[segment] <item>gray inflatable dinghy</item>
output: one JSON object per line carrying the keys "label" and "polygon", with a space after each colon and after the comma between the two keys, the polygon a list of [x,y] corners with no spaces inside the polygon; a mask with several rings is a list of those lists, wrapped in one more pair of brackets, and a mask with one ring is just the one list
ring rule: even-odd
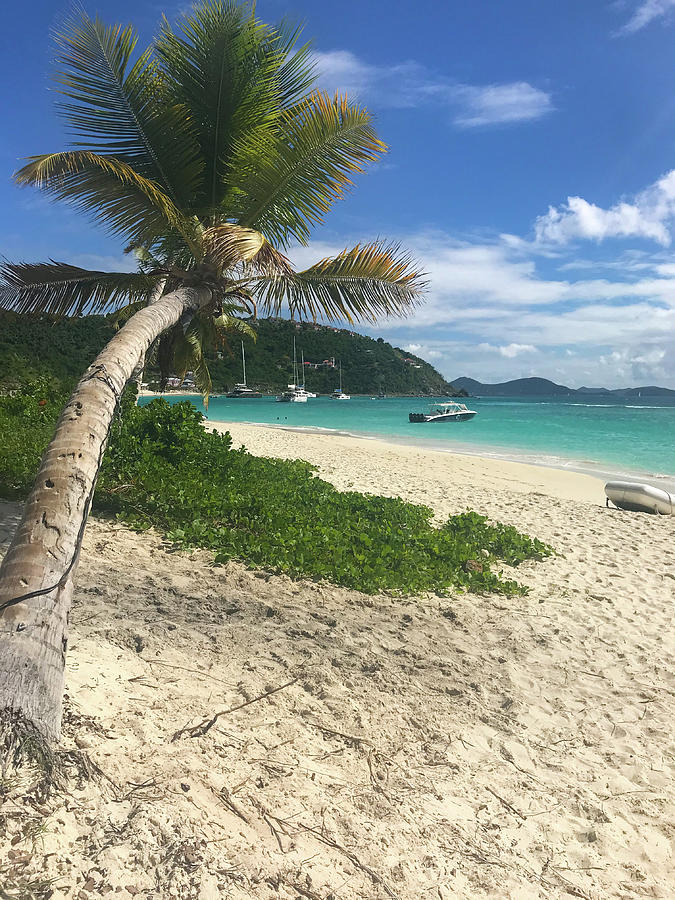
{"label": "gray inflatable dinghy", "polygon": [[664,515],[675,515],[675,496],[661,489],[646,484],[616,481],[607,483],[605,489],[607,499],[606,506],[610,501],[617,507],[624,510],[647,512]]}

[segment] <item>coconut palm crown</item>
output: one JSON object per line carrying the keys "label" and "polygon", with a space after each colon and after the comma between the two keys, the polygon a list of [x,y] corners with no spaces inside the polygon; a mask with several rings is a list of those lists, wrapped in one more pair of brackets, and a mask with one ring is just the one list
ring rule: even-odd
{"label": "coconut palm crown", "polygon": [[127,304],[143,307],[153,295],[185,286],[210,288],[210,304],[187,316],[163,337],[165,358],[168,348],[183,368],[193,366],[207,391],[208,381],[200,346],[217,332],[235,328],[234,319],[244,314],[277,315],[286,303],[291,316],[353,321],[407,313],[420,300],[424,279],[400,247],[379,241],[355,247],[296,272],[283,252],[293,243],[306,244],[311,230],[351,185],[353,176],[386,152],[367,111],[345,97],[312,90],[314,78],[309,45],[298,46],[299,31],[285,24],[271,27],[259,22],[251,5],[223,0],[202,0],[172,28],[165,19],[154,42],[138,55],[132,27],[110,26],[79,12],[57,34],[59,109],[74,139],[70,150],[31,157],[15,176],[17,184],[35,186],[85,212],[123,241],[139,260],[137,272],[113,273],[87,270],[61,262],[6,264],[1,267],[0,308],[65,315],[106,313]]}

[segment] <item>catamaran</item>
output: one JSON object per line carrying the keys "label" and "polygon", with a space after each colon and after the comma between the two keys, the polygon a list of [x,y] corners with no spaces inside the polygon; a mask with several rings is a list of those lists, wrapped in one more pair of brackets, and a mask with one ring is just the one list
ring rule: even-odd
{"label": "catamaran", "polygon": [[342,388],[342,377],[341,360],[339,366],[339,388],[334,389],[330,396],[333,400],[350,400],[351,396],[345,393]]}
{"label": "catamaran", "polygon": [[304,389],[304,385],[298,385],[298,378],[297,360],[296,349],[296,340],[294,336],[293,345],[293,369],[294,383],[288,384],[288,389],[275,398],[277,402],[307,402],[308,398],[317,396],[309,393]]}
{"label": "catamaran", "polygon": [[304,351],[301,351],[301,360],[303,381],[302,385],[298,386],[296,390],[306,393],[308,399],[313,399],[317,397],[316,393],[306,390],[305,379],[306,375],[305,366],[304,355]]}
{"label": "catamaran", "polygon": [[249,398],[249,399],[262,397],[262,393],[247,386],[246,379],[246,368],[244,342],[241,342],[242,359],[243,379],[242,383],[235,384],[233,390],[227,393],[225,397],[229,398],[238,399]]}

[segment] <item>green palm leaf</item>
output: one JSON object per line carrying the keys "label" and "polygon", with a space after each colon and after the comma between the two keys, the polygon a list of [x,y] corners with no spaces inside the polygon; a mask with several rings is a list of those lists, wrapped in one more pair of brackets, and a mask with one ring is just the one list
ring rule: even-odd
{"label": "green palm leaf", "polygon": [[14,175],[14,179],[21,186],[38,186],[56,199],[70,202],[77,208],[90,212],[113,233],[120,233],[137,242],[150,243],[170,230],[177,231],[188,245],[198,247],[198,239],[193,223],[184,216],[158,184],[144,177],[129,164],[114,157],[106,157],[87,151],[68,151],[29,158],[28,163]]}
{"label": "green palm leaf", "polygon": [[172,345],[173,361],[178,377],[182,380],[190,369],[193,373],[195,382],[204,395],[205,406],[208,407],[208,396],[212,388],[212,382],[209,370],[204,357],[204,349],[200,331],[194,327],[183,333],[182,328],[176,327]]}
{"label": "green palm leaf", "polygon": [[[306,243],[310,230],[352,183],[351,178],[387,150],[378,139],[367,111],[341,97],[317,93],[303,96],[314,79],[308,45],[297,47],[299,32],[285,23],[274,29],[256,20],[254,4],[235,0],[201,0],[173,31],[166,21],[156,42],[133,60],[137,39],[130,27],[106,26],[79,13],[59,36],[61,111],[80,141],[75,150],[30,158],[16,176],[17,183],[36,186],[92,215],[114,233],[124,235],[139,259],[140,273],[93,272],[56,262],[35,266],[6,264],[0,273],[0,304],[25,311],[46,310],[64,315],[109,310],[125,302],[146,302],[159,278],[168,277],[172,285],[205,284],[212,288],[217,301],[207,311],[211,320],[222,315],[218,303],[226,303],[225,315],[257,314],[256,299],[270,312],[278,313],[287,302],[292,315],[335,320],[373,319],[378,315],[405,315],[418,301],[425,284],[410,260],[398,247],[378,243],[359,246],[296,274],[280,249],[294,239]],[[191,332],[187,326],[159,346],[164,363],[175,341],[201,365],[194,341],[214,339],[197,322]]]}
{"label": "green palm leaf", "polygon": [[281,119],[278,132],[273,138],[266,136],[252,152],[250,144],[237,146],[232,179],[236,192],[232,214],[239,224],[259,230],[270,240],[284,245],[293,238],[305,244],[310,232],[310,227],[323,221],[323,216],[351,183],[351,175],[362,172],[365,164],[377,160],[388,148],[377,138],[369,113],[360,107],[350,104],[345,97],[330,97],[323,93],[314,93]]}
{"label": "green palm leaf", "polygon": [[281,110],[288,111],[298,104],[312,88],[316,79],[316,67],[311,54],[311,43],[308,42],[297,48],[296,47],[302,29],[294,26],[288,22],[281,22],[275,30],[275,52],[281,56],[283,63],[278,69],[276,76],[279,106]]}
{"label": "green palm leaf", "polygon": [[199,186],[203,165],[187,113],[168,97],[150,47],[130,66],[137,39],[132,27],[106,26],[97,18],[92,21],[83,11],[70,20],[57,36],[60,68],[55,77],[61,92],[71,102],[60,102],[59,109],[74,134],[80,138],[79,145],[99,154],[112,155],[132,166],[142,177],[156,182],[176,204],[187,204]]}
{"label": "green palm leaf", "polygon": [[125,302],[132,302],[148,298],[162,276],[139,273],[111,273],[83,269],[72,265],[50,261],[49,263],[33,264],[22,263],[14,264],[6,263],[0,266],[0,308],[13,310],[20,313],[47,313],[60,316],[76,316],[84,313],[91,314],[107,312]]}
{"label": "green palm leaf", "polygon": [[378,316],[405,315],[411,312],[419,302],[425,286],[423,274],[414,268],[412,259],[397,246],[377,242],[365,245],[358,245],[334,258],[326,258],[308,269],[286,276],[280,275],[256,278],[251,289],[266,312],[277,316],[287,301],[292,316],[316,318],[322,317],[330,321],[374,320]]}
{"label": "green palm leaf", "polygon": [[205,406],[208,409],[208,401],[212,386],[211,376],[204,352],[222,345],[229,350],[227,338],[231,335],[256,339],[257,335],[248,323],[231,314],[235,312],[242,313],[242,308],[235,304],[228,304],[221,315],[214,317],[208,314],[198,313],[194,316],[185,330],[179,324],[172,329],[165,352],[164,375],[168,375],[167,364],[169,357],[181,381],[191,369],[197,386],[202,393]]}
{"label": "green palm leaf", "polygon": [[236,141],[254,133],[264,132],[275,122],[279,109],[278,73],[284,62],[284,49],[274,38],[274,32],[256,19],[251,5],[217,0],[205,0],[181,20],[175,32],[166,21],[154,48],[169,92],[174,103],[187,111],[192,123],[204,165],[203,189],[195,200],[195,209],[203,215],[213,214],[224,196],[224,177],[232,160],[232,149]]}

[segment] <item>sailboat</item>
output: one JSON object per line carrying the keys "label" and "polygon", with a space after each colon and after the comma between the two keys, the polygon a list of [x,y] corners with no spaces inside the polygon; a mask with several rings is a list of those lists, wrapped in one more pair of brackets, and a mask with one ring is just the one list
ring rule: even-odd
{"label": "sailboat", "polygon": [[304,391],[307,395],[308,399],[312,399],[317,397],[317,394],[306,390],[305,379],[306,374],[304,356],[304,350],[301,353],[301,361],[303,380],[303,384],[296,389],[300,391]]}
{"label": "sailboat", "polygon": [[296,340],[294,336],[293,345],[293,371],[294,383],[288,384],[288,389],[276,398],[276,402],[306,402],[310,396],[304,389],[304,386],[297,385],[298,379],[296,345]]}
{"label": "sailboat", "polygon": [[250,399],[263,397],[260,392],[248,387],[246,381],[246,368],[244,343],[242,340],[241,345],[242,359],[243,379],[242,383],[235,384],[234,389],[226,394],[226,398],[241,399],[248,398]]}
{"label": "sailboat", "polygon": [[342,376],[341,361],[340,359],[339,368],[339,388],[334,389],[334,391],[330,394],[331,399],[340,400],[350,400],[351,396],[345,393],[342,388]]}

